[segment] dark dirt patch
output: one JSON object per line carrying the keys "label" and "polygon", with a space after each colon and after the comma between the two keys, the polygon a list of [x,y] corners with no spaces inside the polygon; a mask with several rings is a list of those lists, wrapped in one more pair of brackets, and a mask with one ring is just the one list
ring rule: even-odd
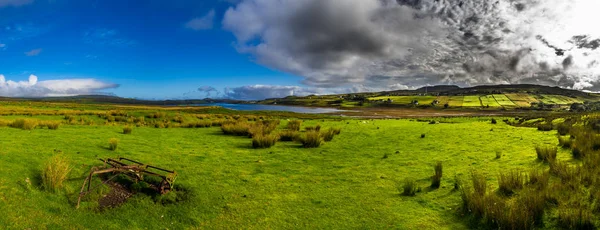
{"label": "dark dirt patch", "polygon": [[99,200],[99,208],[102,210],[117,207],[126,202],[128,198],[129,198],[134,194],[122,185],[117,183],[107,183],[111,188],[110,192],[107,194],[102,196]]}

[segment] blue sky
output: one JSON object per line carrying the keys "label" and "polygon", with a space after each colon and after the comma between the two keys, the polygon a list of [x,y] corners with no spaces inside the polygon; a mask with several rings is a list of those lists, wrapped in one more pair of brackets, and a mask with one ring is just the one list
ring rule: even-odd
{"label": "blue sky", "polygon": [[[155,99],[188,97],[201,98],[206,94],[196,90],[201,86],[210,86],[220,90],[226,87],[260,84],[299,85],[300,78],[256,64],[250,55],[238,53],[235,46],[235,35],[220,28],[223,12],[233,5],[225,1],[166,1],[146,0],[142,1],[90,0],[11,0],[0,0],[0,68],[0,73],[9,81],[27,81],[31,74],[37,75],[38,81],[64,79],[92,78],[102,82],[118,84],[117,88],[100,90],[120,96]],[[194,26],[186,26],[193,18],[201,23]]]}

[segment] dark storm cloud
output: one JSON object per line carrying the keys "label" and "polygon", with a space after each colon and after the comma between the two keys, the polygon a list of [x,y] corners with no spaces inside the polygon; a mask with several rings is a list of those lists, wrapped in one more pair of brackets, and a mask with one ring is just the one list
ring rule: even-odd
{"label": "dark storm cloud", "polygon": [[577,35],[579,36],[575,36],[568,42],[575,44],[579,49],[588,48],[586,49],[596,50],[599,46],[600,48],[600,39],[596,39],[590,40],[589,36],[585,35]]}
{"label": "dark storm cloud", "polygon": [[586,26],[591,19],[600,19],[592,10],[600,6],[596,0],[575,0],[571,1],[551,0],[503,0],[491,1],[469,0],[456,1],[446,0],[306,0],[302,1],[284,0],[243,0],[226,12],[223,22],[224,28],[233,32],[238,39],[237,47],[240,52],[252,54],[260,64],[303,77],[305,84],[316,87],[351,88],[356,85],[376,89],[396,86],[415,87],[428,84],[451,83],[467,85],[505,83],[541,83],[575,88],[590,87],[599,80],[600,68],[595,62],[599,59],[600,33]]}

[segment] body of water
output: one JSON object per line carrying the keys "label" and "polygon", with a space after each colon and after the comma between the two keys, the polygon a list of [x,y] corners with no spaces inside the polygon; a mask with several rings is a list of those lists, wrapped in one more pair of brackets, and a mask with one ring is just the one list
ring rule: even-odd
{"label": "body of water", "polygon": [[295,106],[269,105],[255,104],[239,104],[217,103],[211,104],[202,104],[198,106],[218,106],[223,107],[228,109],[244,111],[280,111],[302,113],[312,113],[310,114],[327,113],[339,112],[343,111],[338,109],[332,108],[318,108]]}

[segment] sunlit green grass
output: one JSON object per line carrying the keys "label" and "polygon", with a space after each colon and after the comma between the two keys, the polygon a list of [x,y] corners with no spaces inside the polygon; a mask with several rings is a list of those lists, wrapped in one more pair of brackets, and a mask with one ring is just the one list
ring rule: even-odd
{"label": "sunlit green grass", "polygon": [[516,106],[506,95],[502,94],[494,94],[493,96],[494,98],[500,106],[510,106],[508,107]]}
{"label": "sunlit green grass", "polygon": [[500,107],[500,104],[494,99],[493,95],[485,95],[480,97],[482,107],[483,106],[496,107]]}
{"label": "sunlit green grass", "polygon": [[463,102],[462,106],[465,107],[477,107],[481,106],[480,96],[464,96]]}
{"label": "sunlit green grass", "polygon": [[393,100],[392,104],[409,104],[415,100],[419,102],[419,104],[423,105],[430,104],[435,100],[438,98],[435,96],[383,96],[379,97],[373,97],[368,99],[372,101],[382,100],[386,100],[390,99]]}
{"label": "sunlit green grass", "polygon": [[[194,228],[229,229],[288,229],[297,228],[320,229],[382,229],[389,228],[412,229],[464,229],[467,225],[455,210],[461,204],[459,192],[452,190],[455,174],[466,179],[472,169],[482,170],[488,177],[489,183],[495,188],[498,172],[513,168],[544,167],[536,159],[535,146],[539,144],[557,144],[555,132],[540,132],[533,128],[518,128],[499,123],[494,125],[486,118],[458,118],[442,120],[449,123],[432,124],[407,120],[350,120],[338,121],[306,120],[303,126],[321,124],[323,128],[337,127],[342,129],[341,134],[319,148],[311,149],[301,148],[299,144],[279,142],[271,149],[252,149],[250,138],[226,136],[218,128],[184,129],[134,128],[132,134],[123,135],[121,126],[81,126],[63,125],[58,130],[36,129],[30,131],[0,127],[0,226],[19,229],[32,228],[101,229],[114,228],[171,229]],[[78,211],[74,207],[78,191],[89,168],[102,164],[96,159],[117,156],[127,157],[158,166],[176,170],[180,176],[175,183],[192,192],[189,200],[169,205],[156,204],[150,196],[139,194],[120,207],[100,212],[95,210],[93,202],[85,202]],[[56,193],[45,192],[39,188],[39,175],[44,163],[56,152],[63,152],[73,167],[65,188]],[[414,178],[423,190],[414,197],[402,197],[396,184],[406,178]],[[444,170],[440,189],[432,190],[428,188],[434,165],[438,161],[443,162]],[[109,138],[119,138],[119,148],[114,152],[107,149]],[[571,159],[568,153],[559,151],[559,159]],[[496,159],[496,151],[501,151],[503,157]],[[28,187],[27,177],[33,184]]]}

